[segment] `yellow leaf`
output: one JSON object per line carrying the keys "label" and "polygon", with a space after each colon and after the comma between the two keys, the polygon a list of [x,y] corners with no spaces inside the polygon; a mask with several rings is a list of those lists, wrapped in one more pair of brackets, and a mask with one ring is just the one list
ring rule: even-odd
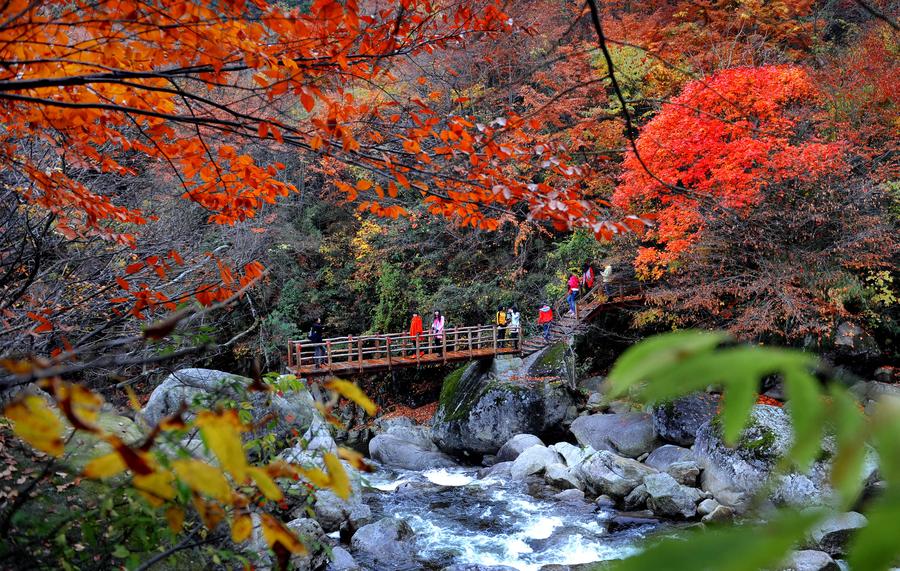
{"label": "yellow leaf", "polygon": [[62,411],[75,428],[95,432],[100,431],[96,426],[103,400],[99,395],[80,385],[62,382],[64,383],[54,383],[54,392]]}
{"label": "yellow leaf", "polygon": [[227,501],[231,494],[231,487],[221,470],[196,459],[180,459],[172,462],[172,467],[178,478],[190,487],[193,491],[205,494],[220,501]]}
{"label": "yellow leaf", "polygon": [[138,398],[134,390],[130,387],[126,386],[125,390],[128,397],[129,405],[132,409],[136,411],[141,411],[142,407]]}
{"label": "yellow leaf", "polygon": [[303,468],[301,466],[298,470],[301,475],[309,482],[313,485],[319,488],[325,488],[329,486],[330,480],[328,476],[321,470],[317,468]]}
{"label": "yellow leaf", "polygon": [[279,544],[290,553],[299,554],[304,554],[307,550],[294,533],[281,522],[269,514],[264,513],[260,514],[261,519],[263,536],[270,548],[276,550],[276,545]]}
{"label": "yellow leaf", "polygon": [[59,418],[44,399],[38,396],[32,395],[11,403],[4,409],[4,415],[14,423],[13,429],[16,434],[35,448],[56,457],[61,456],[64,450],[62,435],[63,426]]}
{"label": "yellow leaf", "polygon": [[224,510],[219,505],[212,502],[208,502],[195,493],[192,497],[193,504],[206,528],[211,531],[215,529],[225,516]]}
{"label": "yellow leaf", "polygon": [[83,476],[90,478],[101,479],[114,476],[124,471],[127,467],[123,458],[117,452],[113,452],[96,458],[86,464],[83,471]]}
{"label": "yellow leaf", "polygon": [[231,526],[231,538],[234,543],[241,543],[245,541],[250,537],[252,530],[252,520],[250,515],[246,513],[234,515]]}
{"label": "yellow leaf", "polygon": [[330,453],[325,453],[324,458],[325,465],[328,472],[330,482],[329,486],[337,496],[345,500],[349,498],[351,491],[351,487],[349,478],[345,470],[338,457]]}
{"label": "yellow leaf", "polygon": [[176,492],[172,484],[174,477],[172,473],[164,469],[160,468],[148,475],[134,475],[132,482],[133,485],[150,504],[155,507],[161,506],[165,501],[174,499]]}
{"label": "yellow leaf", "polygon": [[240,434],[245,429],[238,418],[237,410],[229,410],[219,413],[207,411],[199,413],[196,424],[200,427],[204,440],[209,448],[215,453],[223,468],[231,474],[239,484],[246,483],[248,466],[244,452]]}
{"label": "yellow leaf", "polygon": [[265,470],[256,467],[252,467],[247,469],[259,489],[267,499],[274,501],[279,501],[284,498],[281,490]]}
{"label": "yellow leaf", "polygon": [[183,527],[184,519],[184,512],[181,507],[173,505],[167,508],[165,514],[169,527],[173,533],[180,533]]}
{"label": "yellow leaf", "polygon": [[370,400],[358,386],[350,382],[338,379],[332,379],[325,384],[326,388],[336,392],[355,403],[364,409],[368,415],[372,416],[377,412],[378,408],[376,404]]}
{"label": "yellow leaf", "polygon": [[345,460],[356,469],[360,471],[369,472],[373,471],[373,468],[365,462],[363,455],[355,450],[344,447],[338,447],[338,454],[341,459]]}

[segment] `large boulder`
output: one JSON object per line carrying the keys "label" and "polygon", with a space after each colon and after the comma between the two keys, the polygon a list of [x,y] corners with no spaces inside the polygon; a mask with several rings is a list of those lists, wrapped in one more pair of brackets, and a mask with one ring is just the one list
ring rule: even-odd
{"label": "large boulder", "polygon": [[853,533],[867,525],[867,518],[858,512],[846,512],[829,518],[811,531],[810,537],[816,548],[827,553],[832,556],[842,556],[845,552],[845,548]]}
{"label": "large boulder", "polygon": [[564,460],[557,453],[543,446],[532,446],[520,454],[513,463],[510,469],[511,478],[515,480],[522,480],[529,475],[542,473],[549,465],[561,463]]}
{"label": "large boulder", "polygon": [[431,439],[429,432],[425,427],[415,426],[393,425],[385,432],[374,437],[369,444],[369,450],[371,458],[389,467],[400,468],[410,470],[423,470],[442,467],[451,467],[457,465],[450,457],[440,452]]}
{"label": "large boulder", "polygon": [[329,560],[329,556],[325,547],[327,543],[327,538],[321,527],[315,520],[307,518],[299,518],[289,522],[285,525],[294,532],[307,547],[307,552],[293,555],[291,559],[291,568],[297,571],[317,571],[325,567]]}
{"label": "large boulder", "polygon": [[586,489],[597,495],[605,494],[617,498],[624,498],[635,488],[642,483],[645,476],[657,471],[632,459],[624,458],[605,450],[601,450],[579,465],[578,474],[585,485]]}
{"label": "large boulder", "polygon": [[[504,379],[496,378],[489,373],[490,362],[475,362],[459,369],[444,379],[438,409],[432,422],[434,440],[442,451],[457,456],[480,458],[484,455],[495,454],[509,440],[517,434],[552,435],[562,432],[561,426],[566,417],[567,409],[575,403],[567,387],[567,370],[564,365],[555,374],[535,376],[530,373],[537,364],[530,358],[516,374],[510,373],[504,375]],[[554,345],[535,355],[549,355],[548,360],[552,361]]]}
{"label": "large boulder", "polygon": [[358,571],[362,568],[355,561],[350,553],[340,546],[336,546],[332,548],[331,560],[326,567],[326,571]]}
{"label": "large boulder", "polygon": [[597,451],[590,447],[578,447],[566,442],[560,442],[548,447],[560,454],[565,460],[567,466],[572,467],[576,466]]}
{"label": "large boulder", "polygon": [[161,419],[178,411],[184,402],[189,405],[195,404],[210,407],[229,401],[247,402],[254,422],[269,419],[258,431],[246,434],[249,439],[263,434],[274,434],[277,439],[286,439],[298,431],[301,435],[315,423],[324,426],[311,394],[304,388],[281,396],[275,392],[248,392],[252,379],[217,370],[197,368],[188,368],[175,371],[163,380],[152,392],[142,412],[143,419],[152,426],[158,423]]}
{"label": "large boulder", "polygon": [[597,450],[608,450],[627,457],[636,458],[653,450],[659,445],[650,415],[645,413],[636,412],[619,414],[598,414],[580,417],[573,422],[570,429],[580,444],[591,447]]}
{"label": "large boulder", "polygon": [[686,519],[694,517],[697,512],[696,507],[698,502],[703,498],[703,494],[697,489],[681,485],[671,476],[665,473],[654,473],[643,477],[647,495],[646,506],[657,515],[669,518]]}
{"label": "large boulder", "polygon": [[660,438],[682,446],[691,446],[694,442],[699,427],[716,417],[720,396],[699,392],[672,401],[660,404],[654,407],[652,415],[653,425]]}
{"label": "large boulder", "polygon": [[583,490],[584,484],[579,475],[577,468],[568,467],[558,463],[547,466],[545,470],[545,480],[550,484],[556,487],[564,490],[569,489]]}
{"label": "large boulder", "polygon": [[543,446],[544,444],[538,437],[530,434],[519,434],[506,441],[497,453],[495,460],[498,462],[513,461],[523,452],[527,449],[533,446]]}
{"label": "large boulder", "polygon": [[393,568],[405,562],[411,562],[414,558],[416,551],[416,537],[411,527],[405,521],[388,517],[362,527],[352,537],[351,546],[355,551],[363,553],[374,564],[375,568]]}
{"label": "large boulder", "polygon": [[372,521],[372,510],[362,501],[360,493],[353,494],[345,500],[329,490],[321,490],[316,492],[315,497],[314,511],[316,519],[325,531],[329,533],[344,530],[345,534],[352,535],[356,530]]}
{"label": "large boulder", "polygon": [[[711,493],[717,501],[740,511],[746,507],[751,497],[767,483],[779,458],[789,450],[792,440],[791,424],[788,415],[781,408],[762,405],[755,405],[752,411],[750,421],[735,447],[729,447],[723,442],[720,427],[717,422],[708,422],[699,429],[693,449],[697,462],[702,470],[702,489]],[[824,462],[817,462],[805,473],[789,473],[776,476],[769,498],[774,504],[793,506],[821,505],[827,503],[833,494],[828,484],[828,465]]]}
{"label": "large boulder", "polygon": [[673,464],[691,461],[695,461],[695,457],[692,450],[669,444],[656,448],[644,461],[644,463],[660,471],[666,471]]}
{"label": "large boulder", "polygon": [[812,550],[801,550],[793,552],[786,562],[782,564],[779,571],[839,571],[840,567],[829,554],[822,551]]}

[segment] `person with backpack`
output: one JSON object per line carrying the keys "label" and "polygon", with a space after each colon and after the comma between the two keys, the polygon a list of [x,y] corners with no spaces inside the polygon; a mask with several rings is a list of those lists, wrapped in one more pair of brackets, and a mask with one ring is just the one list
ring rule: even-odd
{"label": "person with backpack", "polygon": [[441,353],[443,353],[443,343],[445,320],[439,311],[435,309],[431,326],[431,331],[433,338],[433,343],[440,348]]}
{"label": "person with backpack", "polygon": [[543,329],[543,337],[545,341],[550,342],[550,330],[553,319],[553,312],[551,307],[545,302],[539,309],[538,323]]}
{"label": "person with backpack", "polygon": [[567,282],[568,292],[567,299],[569,306],[569,314],[576,315],[576,299],[578,295],[580,287],[580,280],[573,270]]}
{"label": "person with backpack", "polygon": [[593,267],[590,263],[585,263],[583,267],[583,275],[582,273],[581,283],[584,289],[584,293],[586,294],[594,287],[595,279],[595,275]]}
{"label": "person with backpack", "polygon": [[500,304],[495,315],[495,324],[497,327],[497,332],[498,346],[502,346],[507,332],[507,313],[505,308]]}
{"label": "person with backpack", "polygon": [[320,368],[326,351],[323,345],[323,326],[321,317],[318,317],[313,324],[308,335],[309,340],[313,343],[317,344],[314,348],[314,355],[313,359],[316,368]]}

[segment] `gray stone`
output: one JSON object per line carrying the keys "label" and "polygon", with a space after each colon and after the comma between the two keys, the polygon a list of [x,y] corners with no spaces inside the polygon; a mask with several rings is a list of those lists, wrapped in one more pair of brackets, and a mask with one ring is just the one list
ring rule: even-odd
{"label": "gray stone", "polygon": [[583,460],[596,452],[592,447],[584,448],[576,446],[566,442],[562,442],[551,445],[549,448],[560,454],[565,460],[567,466],[572,467],[576,466],[582,462]]}
{"label": "gray stone", "polygon": [[678,483],[686,486],[695,487],[700,473],[700,469],[697,463],[693,461],[686,461],[684,462],[676,462],[671,464],[666,468],[665,472],[672,476]]}
{"label": "gray stone", "polygon": [[542,473],[549,465],[560,463],[564,460],[557,453],[543,446],[532,446],[521,453],[516,459],[510,469],[510,475],[513,480],[522,480],[527,476]]}
{"label": "gray stone", "polygon": [[373,562],[377,568],[395,566],[399,563],[413,561],[416,550],[416,537],[411,527],[404,521],[388,517],[362,527],[353,536],[351,540],[351,546],[354,550],[365,553]]}
{"label": "gray stone", "polygon": [[312,436],[319,434],[324,429],[327,435],[327,425],[315,407],[315,403],[309,391],[301,390],[280,396],[273,392],[245,392],[253,381],[248,378],[216,370],[197,368],[187,368],[174,371],[154,389],[141,413],[144,420],[151,426],[156,425],[161,419],[178,411],[183,403],[190,405],[196,401],[213,408],[216,403],[241,399],[251,404],[249,410],[254,421],[272,419],[257,431],[244,433],[247,439],[273,433],[279,440],[291,438],[296,429],[301,435],[312,427],[316,428]]}
{"label": "gray stone", "polygon": [[572,423],[571,431],[582,446],[590,446],[597,450],[608,450],[627,457],[634,458],[651,451],[659,446],[651,418],[648,414],[639,412],[620,414],[598,414],[578,418]]}
{"label": "gray stone", "polygon": [[606,494],[616,498],[624,498],[636,487],[641,484],[645,475],[655,473],[656,470],[634,460],[621,457],[609,451],[602,450],[584,461],[578,468],[579,475],[585,483],[586,489],[598,495]]}
{"label": "gray stone", "polygon": [[697,509],[697,513],[702,516],[706,515],[713,512],[720,504],[716,500],[709,498],[711,499],[705,499],[698,504]]}
{"label": "gray stone", "polygon": [[486,469],[478,471],[479,478],[488,478],[488,477],[506,480],[511,479],[511,469],[513,464],[512,460],[507,462],[500,462]]}
{"label": "gray stone", "polygon": [[369,450],[371,458],[387,466],[411,470],[424,470],[434,468],[456,466],[456,461],[439,451],[432,441],[425,427],[415,427],[393,426],[386,432],[378,435],[369,442]]}
{"label": "gray stone", "polygon": [[370,508],[362,502],[359,494],[352,494],[348,500],[344,500],[329,490],[319,490],[315,496],[314,512],[317,520],[326,532],[330,533],[339,530],[347,524],[350,533],[372,521],[372,513]]}
{"label": "gray stone", "polygon": [[697,431],[701,426],[715,417],[720,398],[720,396],[699,392],[675,400],[655,406],[652,414],[654,427],[660,438],[684,446],[691,446],[694,442]]}
{"label": "gray stone", "polygon": [[503,565],[485,565],[464,563],[462,564],[455,564],[448,567],[444,567],[441,571],[519,571],[515,568]]}
{"label": "gray stone", "polygon": [[632,511],[643,509],[646,505],[649,495],[646,487],[644,484],[640,484],[625,497],[623,504],[625,510]]}
{"label": "gray stone", "polygon": [[703,495],[698,490],[680,485],[671,475],[664,473],[648,474],[644,479],[647,493],[647,507],[656,514],[665,517],[686,519],[696,516],[696,505]]}
{"label": "gray stone", "polygon": [[299,518],[286,523],[287,527],[296,533],[307,549],[307,553],[292,555],[291,560],[292,568],[298,571],[315,571],[323,568],[329,560],[326,548],[326,537],[322,529],[316,521],[308,518]]}
{"label": "gray stone", "polygon": [[734,517],[734,509],[728,506],[719,505],[708,514],[702,517],[701,521],[704,523],[717,523],[731,521]]}
{"label": "gray stone", "polygon": [[829,554],[821,551],[811,550],[802,550],[793,552],[787,561],[780,567],[779,571],[839,571],[840,567],[838,565]]}
{"label": "gray stone", "polygon": [[568,489],[558,493],[553,496],[553,498],[560,501],[564,501],[574,503],[579,503],[584,502],[585,498],[584,492],[580,490],[576,489]]}
{"label": "gray stone", "polygon": [[513,461],[525,450],[533,446],[544,446],[544,443],[536,436],[529,434],[517,434],[503,444],[497,453],[496,458],[497,462]]}
{"label": "gray stone", "polygon": [[[559,431],[570,407],[574,402],[567,387],[569,374],[565,356],[568,346],[564,343],[552,345],[528,358],[521,368],[504,380],[494,378],[488,372],[488,365],[475,362],[463,369],[458,370],[445,379],[438,409],[433,420],[433,438],[442,451],[455,456],[480,457],[486,454],[496,454],[503,444],[517,434],[533,434],[538,436]],[[534,375],[535,368],[546,370],[547,374]],[[542,382],[521,380],[541,376]]]}
{"label": "gray stone", "polygon": [[[702,488],[712,494],[721,503],[741,511],[745,509],[750,499],[769,479],[779,458],[789,451],[792,440],[790,419],[783,409],[776,407],[757,405],[752,409],[750,423],[734,447],[727,446],[722,439],[720,429],[715,423],[706,423],[698,432],[693,450],[702,472]],[[833,493],[828,483],[828,465],[824,462],[816,462],[805,474],[795,472],[777,476],[769,497],[776,505],[802,506],[827,504]]]}
{"label": "gray stone", "polygon": [[877,341],[865,330],[853,322],[845,321],[839,324],[833,341],[835,348],[839,350],[843,354],[855,357],[874,357],[880,355],[880,352]]}
{"label": "gray stone", "polygon": [[598,507],[603,508],[610,508],[615,507],[615,500],[607,495],[601,495],[596,498],[595,503]]}
{"label": "gray stone", "polygon": [[340,546],[336,546],[332,548],[332,553],[331,560],[326,567],[326,571],[357,571],[361,569],[349,552]]}
{"label": "gray stone", "polygon": [[550,484],[561,489],[568,489],[572,488],[580,490],[585,486],[579,476],[576,468],[570,468],[560,463],[556,463],[547,467],[545,473],[545,480]]}
{"label": "gray stone", "polygon": [[624,414],[633,412],[634,408],[635,408],[631,402],[622,400],[614,400],[609,402],[607,408],[607,412],[614,414]]}
{"label": "gray stone", "polygon": [[586,406],[590,409],[598,408],[604,405],[604,395],[595,392],[590,395],[587,400]]}
{"label": "gray stone", "polygon": [[818,549],[826,552],[832,556],[840,556],[844,554],[846,545],[855,530],[865,527],[867,520],[863,515],[857,512],[846,512],[832,517],[815,527],[810,534],[810,538]]}
{"label": "gray stone", "polygon": [[666,471],[671,464],[695,460],[694,453],[689,449],[670,444],[666,444],[652,451],[646,459],[644,463],[660,471]]}

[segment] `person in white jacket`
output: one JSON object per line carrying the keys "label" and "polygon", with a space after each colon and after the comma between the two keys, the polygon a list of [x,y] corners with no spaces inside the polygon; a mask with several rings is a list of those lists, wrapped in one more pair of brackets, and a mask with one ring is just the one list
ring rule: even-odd
{"label": "person in white jacket", "polygon": [[611,297],[611,289],[610,285],[612,280],[612,266],[609,264],[607,264],[601,273],[602,280],[603,284],[603,288],[604,292],[607,297]]}

